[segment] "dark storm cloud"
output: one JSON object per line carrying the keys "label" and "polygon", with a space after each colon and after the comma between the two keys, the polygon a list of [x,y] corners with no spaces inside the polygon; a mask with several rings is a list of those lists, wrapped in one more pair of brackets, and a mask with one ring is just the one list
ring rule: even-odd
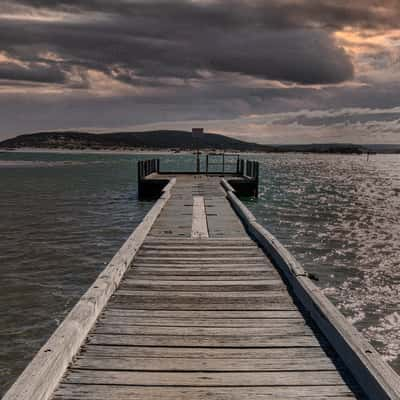
{"label": "dark storm cloud", "polygon": [[279,28],[322,27],[341,28],[348,25],[367,28],[390,27],[397,27],[400,14],[400,8],[398,0],[354,0],[350,2],[346,0],[231,0],[198,1],[194,2],[184,0],[141,0],[137,1],[121,0],[112,1],[106,0],[15,0],[3,2],[10,7],[20,4],[40,9],[72,11],[92,11],[126,15],[145,18],[150,18],[161,15],[166,19],[174,20],[178,25],[187,24],[197,27],[209,24],[227,28],[238,28],[256,24],[268,28]]}
{"label": "dark storm cloud", "polygon": [[[397,106],[400,86],[382,79],[378,84],[368,77],[370,67],[384,73],[393,57],[391,49],[375,49],[362,55],[363,76],[358,75],[354,84],[337,84],[354,79],[353,62],[360,62],[360,56],[352,58],[337,43],[334,32],[350,26],[362,37],[364,28],[396,28],[400,19],[400,4],[398,0],[239,0],[192,1],[182,0],[0,0],[0,116],[3,130],[7,135],[43,129],[90,127],[109,128],[160,122],[198,120],[234,120],[247,115],[306,111],[302,114],[280,118],[278,123],[304,127],[309,130],[339,125],[347,120],[355,127],[373,121],[385,123],[391,128],[395,113],[377,113],[330,115],[331,110],[359,107],[383,109]],[[319,117],[311,113],[315,110],[326,110],[327,114]],[[43,87],[56,88],[50,97]]]}
{"label": "dark storm cloud", "polygon": [[65,73],[56,66],[46,64],[36,63],[30,63],[29,65],[23,66],[13,63],[0,63],[0,80],[21,81],[37,82],[48,83],[57,83],[61,84],[66,82],[66,77]]}
{"label": "dark storm cloud", "polygon": [[[199,70],[237,73],[272,80],[279,80],[304,84],[326,84],[343,82],[353,77],[353,66],[348,55],[336,45],[330,34],[319,29],[306,29],[299,24],[285,22],[276,4],[269,8],[263,3],[227,2],[223,1],[201,4],[184,1],[110,2],[96,0],[88,2],[82,1],[23,1],[27,5],[52,9],[84,10],[89,9],[104,12],[103,18],[84,19],[85,13],[75,14],[81,16],[78,20],[58,22],[33,21],[28,24],[24,21],[2,21],[0,28],[0,48],[17,58],[34,61],[40,51],[52,50],[65,59],[63,67],[75,65],[102,71],[122,81],[136,85],[149,84],[149,80],[140,82],[140,77],[155,78],[204,79]],[[279,29],[286,25],[288,29]]]}

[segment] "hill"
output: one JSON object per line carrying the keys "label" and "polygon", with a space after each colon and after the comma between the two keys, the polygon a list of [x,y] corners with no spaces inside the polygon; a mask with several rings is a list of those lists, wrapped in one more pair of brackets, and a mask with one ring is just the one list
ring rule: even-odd
{"label": "hill", "polygon": [[194,135],[190,132],[180,131],[169,131],[130,132],[118,132],[114,133],[98,134],[78,132],[43,132],[17,136],[17,137],[0,142],[0,148],[11,148],[15,149],[24,148],[80,149],[138,149],[161,150],[169,149],[184,150],[204,149],[246,151],[273,151],[273,146],[262,145],[243,141],[217,134],[207,133]]}
{"label": "hill", "polygon": [[202,150],[261,152],[289,152],[322,153],[356,154],[371,153],[400,153],[400,145],[362,145],[347,143],[299,144],[291,145],[266,145],[248,142],[213,133],[193,134],[187,131],[157,130],[159,131],[135,132],[119,132],[99,134],[71,131],[59,132],[42,132],[22,135],[0,142],[0,149],[13,149],[34,148],[38,149],[101,150],[133,150],[137,149],[148,150],[187,150],[192,151],[198,148]]}

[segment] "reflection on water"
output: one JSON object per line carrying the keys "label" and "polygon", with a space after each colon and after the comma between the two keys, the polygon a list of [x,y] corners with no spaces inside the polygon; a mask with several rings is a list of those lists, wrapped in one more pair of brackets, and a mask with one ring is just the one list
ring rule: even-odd
{"label": "reflection on water", "polygon": [[248,204],[262,224],[273,232],[304,266],[307,271],[315,273],[321,279],[318,283],[338,307],[375,346],[396,370],[400,372],[400,229],[399,225],[400,205],[400,156],[372,156],[368,162],[365,156],[311,155],[271,155],[260,158],[262,180],[259,200]]}
{"label": "reflection on water", "polygon": [[[152,205],[136,200],[136,161],[147,156],[113,155],[87,155],[37,154],[0,154],[0,395],[13,381],[113,255]],[[400,313],[399,309],[400,265],[399,213],[400,209],[400,156],[372,156],[367,163],[365,156],[273,155],[253,156],[261,162],[261,183],[259,200],[247,203],[261,223],[273,232],[290,250],[308,271],[316,273],[325,292],[390,362],[400,372]],[[170,169],[193,167],[191,156],[162,156],[162,165]]]}

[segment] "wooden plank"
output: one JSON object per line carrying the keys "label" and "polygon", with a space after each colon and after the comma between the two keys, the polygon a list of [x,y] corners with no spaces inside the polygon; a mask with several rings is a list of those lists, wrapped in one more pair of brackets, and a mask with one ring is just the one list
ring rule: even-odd
{"label": "wooden plank", "polygon": [[283,283],[276,280],[262,281],[257,280],[251,281],[226,281],[220,280],[215,282],[213,281],[206,280],[195,283],[188,281],[177,280],[173,281],[169,280],[147,280],[133,279],[131,280],[125,280],[121,286],[121,290],[126,289],[132,291],[163,291],[172,292],[176,291],[187,292],[197,292],[201,291],[212,292],[230,292],[241,291],[246,292],[251,291],[264,293],[267,291],[279,290],[284,291]]}
{"label": "wooden plank", "polygon": [[[279,275],[259,268],[249,268],[248,270],[240,269],[231,270],[222,268],[218,269],[213,269],[198,267],[182,269],[183,268],[173,268],[141,267],[137,267],[133,273],[130,272],[126,274],[126,280],[133,283],[136,279],[154,281],[154,278],[148,278],[141,276],[144,275],[157,276],[160,281],[166,280],[171,281],[175,280],[182,281],[195,280],[200,278],[205,281],[236,281],[239,279],[252,282],[261,280],[274,282],[278,280],[279,282]],[[169,278],[168,275],[175,276],[182,275],[182,278]],[[232,279],[228,277],[232,275]],[[214,279],[218,277],[221,279]],[[208,279],[207,276],[211,276]]]}
{"label": "wooden plank", "polygon": [[288,336],[284,337],[262,336],[224,336],[220,335],[216,336],[185,336],[179,335],[175,336],[171,335],[128,335],[106,334],[91,334],[88,339],[90,344],[114,346],[158,346],[181,347],[231,347],[254,348],[259,347],[263,348],[267,347],[271,348],[278,347],[320,347],[324,345],[313,336]]}
{"label": "wooden plank", "polygon": [[182,335],[187,337],[192,336],[233,336],[244,337],[247,335],[249,338],[253,336],[266,337],[270,336],[275,337],[304,336],[313,335],[311,330],[306,324],[301,324],[273,325],[261,327],[207,327],[185,326],[155,326],[120,324],[105,324],[99,321],[93,331],[96,334],[140,335],[156,335],[173,336]]}
{"label": "wooden plank", "polygon": [[108,307],[104,312],[104,315],[111,315],[123,318],[128,317],[142,317],[165,318],[177,317],[193,319],[191,318],[208,319],[229,319],[227,320],[236,319],[243,319],[241,318],[253,319],[288,318],[303,318],[299,311],[297,309],[293,310],[282,310],[276,311],[272,310],[260,311],[252,311],[248,310],[244,311],[236,311],[232,310],[228,312],[215,310],[201,311],[197,310],[183,311],[175,310],[171,311],[165,310],[144,310],[139,308],[137,309],[120,309],[112,307]]}
{"label": "wooden plank", "polygon": [[356,398],[350,388],[346,385],[294,386],[267,386],[215,387],[211,388],[191,387],[168,387],[164,386],[160,387],[123,386],[111,385],[92,385],[83,387],[75,384],[62,384],[53,400],[108,400],[112,399],[125,400],[189,400],[228,400],[232,399],[251,400],[256,399],[263,400],[350,400]]}
{"label": "wooden plank", "polygon": [[[208,280],[199,283],[195,285],[202,288],[206,287],[206,291],[209,286],[214,286],[220,288],[229,286],[239,287],[243,288],[243,287],[248,285],[252,287],[257,288],[262,287],[262,291],[265,286],[271,287],[270,286],[283,286],[282,280],[268,280],[260,279],[255,282],[244,279],[241,282],[226,280],[215,282],[212,280]],[[165,279],[161,280],[155,283],[154,281],[146,280],[138,278],[139,279],[125,279],[123,284],[131,284],[147,286],[157,286],[161,287],[163,285],[167,286],[171,285],[175,286],[190,287],[194,285],[186,280],[172,281]]]}
{"label": "wooden plank", "polygon": [[153,386],[167,386],[214,387],[223,386],[227,387],[248,386],[276,386],[285,385],[289,386],[300,385],[313,385],[320,386],[323,381],[323,385],[343,385],[344,381],[337,371],[314,371],[310,374],[308,371],[248,372],[224,372],[218,373],[196,372],[187,372],[183,373],[175,372],[151,372],[121,371],[73,370],[65,377],[65,383],[82,384],[99,384]]}
{"label": "wooden plank", "polygon": [[279,302],[271,303],[262,299],[258,301],[242,299],[238,302],[227,302],[222,298],[223,302],[216,301],[219,299],[201,299],[200,303],[198,298],[192,298],[191,301],[184,301],[166,297],[156,299],[152,298],[147,299],[142,297],[138,298],[129,295],[128,301],[126,297],[121,296],[115,299],[110,307],[129,310],[130,309],[157,310],[168,310],[176,312],[181,311],[240,311],[276,311],[285,310],[294,311],[298,309],[293,303],[287,302]]}
{"label": "wooden plank", "polygon": [[233,299],[242,300],[245,298],[247,300],[259,299],[264,300],[279,301],[283,299],[290,299],[290,295],[281,288],[274,288],[273,290],[265,291],[257,291],[253,290],[247,291],[240,291],[240,287],[233,291],[208,291],[170,290],[132,290],[126,287],[121,289],[114,295],[121,297],[125,296],[136,297],[152,297],[157,298],[161,296],[164,297],[171,297],[178,301],[181,299],[185,300],[190,299],[209,299],[228,300]]}
{"label": "wooden plank", "polygon": [[187,244],[183,244],[177,245],[173,243],[171,244],[152,244],[145,241],[141,248],[144,251],[178,251],[183,253],[189,251],[199,251],[199,250],[208,252],[227,251],[237,252],[244,251],[255,250],[260,249],[258,246],[251,242],[241,244],[240,242],[236,244],[226,244],[219,242],[212,244],[207,244],[210,242],[200,243],[196,241],[194,242],[196,243],[190,242]]}
{"label": "wooden plank", "polygon": [[300,358],[294,359],[290,358],[270,359],[250,358],[232,359],[222,358],[224,359],[213,358],[209,359],[202,357],[197,359],[175,358],[157,358],[127,357],[123,354],[119,354],[115,357],[89,356],[85,354],[83,357],[78,357],[73,367],[79,369],[98,370],[151,371],[186,372],[202,371],[211,372],[236,372],[241,371],[245,372],[252,371],[262,372],[273,371],[336,371],[337,368],[330,359],[325,356],[320,358]]}
{"label": "wooden plank", "polygon": [[141,309],[172,310],[234,310],[241,311],[264,310],[296,310],[297,308],[290,298],[280,297],[267,298],[263,297],[259,298],[251,298],[237,297],[225,298],[190,296],[178,298],[174,296],[164,296],[160,294],[157,296],[126,296],[118,295],[114,297],[110,307],[129,309],[137,309],[139,304]]}
{"label": "wooden plank", "polygon": [[208,232],[207,219],[205,208],[204,199],[202,196],[194,196],[193,199],[192,227],[191,236],[194,239],[199,239],[208,238],[209,236]]}
{"label": "wooden plank", "polygon": [[152,258],[156,257],[160,259],[169,258],[185,258],[183,259],[200,257],[203,258],[217,258],[215,259],[225,258],[230,257],[228,258],[238,257],[242,258],[253,257],[263,257],[262,253],[259,249],[255,248],[256,249],[244,250],[239,250],[235,251],[229,250],[218,250],[216,251],[199,249],[197,250],[191,250],[181,251],[177,250],[173,251],[161,250],[141,250],[138,254],[138,258],[143,258],[147,257]]}
{"label": "wooden plank", "polygon": [[259,264],[264,265],[265,261],[265,258],[261,256],[259,257],[237,257],[233,258],[229,257],[220,257],[217,262],[215,257],[209,257],[208,258],[206,254],[202,257],[178,257],[180,258],[172,257],[137,257],[136,262],[141,264],[148,263],[175,264],[173,265],[184,264],[188,265],[191,264],[213,264],[217,263],[230,265],[241,264]]}
{"label": "wooden plank", "polygon": [[240,272],[240,273],[253,272],[263,273],[263,275],[259,274],[259,279],[266,279],[273,274],[276,280],[279,275],[274,268],[262,263],[258,264],[245,264],[223,265],[214,264],[198,265],[175,265],[156,263],[152,264],[148,263],[142,264],[138,263],[134,263],[128,273],[136,275],[138,273],[145,270],[149,272],[154,271],[160,271],[160,272],[173,270],[181,272],[212,272],[216,273],[223,272],[229,272],[231,271],[235,273]]}
{"label": "wooden plank", "polygon": [[[276,277],[279,275],[276,270],[269,266],[269,265],[262,262],[247,264],[232,264],[217,264],[213,263],[187,264],[183,263],[175,264],[171,263],[165,264],[162,262],[149,262],[146,260],[142,261],[136,261],[128,273],[136,274],[136,268],[156,268],[160,270],[167,269],[180,269],[183,271],[186,269],[192,271],[192,270],[205,271],[231,271],[235,272],[236,270],[243,271],[261,271],[269,273],[267,274],[272,274]],[[265,276],[260,276],[260,279],[265,279]]]}
{"label": "wooden plank", "polygon": [[[240,281],[242,275],[246,280],[259,281],[259,275],[249,272],[248,274],[244,274],[233,271],[234,272],[229,273],[229,271],[223,272],[222,271],[213,273],[211,272],[207,273],[195,272],[191,273],[186,271],[171,271],[161,271],[154,275],[145,271],[138,271],[136,276],[140,278],[157,281],[164,279],[181,281],[179,280],[185,279],[189,282],[207,281],[212,279],[216,282],[222,280],[228,279],[232,281]],[[271,277],[271,280],[274,280],[274,277]],[[218,276],[213,274],[218,273]]]}
{"label": "wooden plank", "polygon": [[274,359],[287,359],[298,360],[296,359],[306,360],[305,363],[310,364],[314,358],[326,358],[328,353],[331,360],[334,355],[327,349],[324,350],[320,347],[287,347],[281,348],[277,347],[259,348],[231,348],[227,347],[223,348],[191,347],[170,347],[116,346],[108,345],[104,346],[100,345],[86,345],[83,349],[83,354],[89,357],[120,357],[121,355],[127,357],[158,358],[203,359],[210,359],[214,358],[219,359],[248,359],[246,358],[267,360]]}
{"label": "wooden plank", "polygon": [[184,246],[188,245],[193,246],[195,245],[200,247],[205,246],[205,247],[226,245],[233,246],[244,246],[248,245],[253,247],[258,245],[247,236],[233,237],[231,236],[218,238],[212,237],[206,238],[208,239],[197,240],[190,238],[170,237],[166,238],[152,237],[150,233],[146,238],[145,245],[163,245]]}
{"label": "wooden plank", "polygon": [[168,326],[185,326],[224,327],[241,327],[245,326],[250,327],[263,327],[289,325],[297,324],[302,325],[306,322],[301,318],[276,318],[260,319],[242,318],[244,319],[235,318],[231,319],[227,318],[210,318],[202,319],[193,317],[191,318],[176,318],[137,317],[124,316],[124,319],[119,316],[113,316],[108,314],[101,317],[99,321],[105,324],[137,325],[141,326],[145,325]]}

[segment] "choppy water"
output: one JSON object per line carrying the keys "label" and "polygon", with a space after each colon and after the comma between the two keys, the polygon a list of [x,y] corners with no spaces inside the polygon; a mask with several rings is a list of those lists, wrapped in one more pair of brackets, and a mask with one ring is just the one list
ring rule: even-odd
{"label": "choppy water", "polygon": [[258,201],[248,204],[260,222],[272,232],[294,255],[307,271],[315,273],[320,279],[318,283],[324,291],[346,316],[371,342],[383,356],[400,374],[400,178],[400,156],[377,155],[372,157],[347,155],[272,155],[259,158],[262,174],[261,191]]}
{"label": "choppy water", "polygon": [[[6,390],[139,222],[152,205],[138,201],[136,191],[136,160],[147,157],[130,155],[14,154],[0,154],[0,395]],[[350,320],[359,328],[396,370],[400,373],[400,240],[399,229],[400,193],[400,156],[372,156],[368,162],[364,156],[312,155],[287,154],[251,157],[261,161],[261,187],[259,200],[247,202],[261,223],[273,232],[290,250],[308,271],[316,273],[320,279],[319,284]],[[172,168],[192,165],[192,156],[161,156],[162,164]]]}

